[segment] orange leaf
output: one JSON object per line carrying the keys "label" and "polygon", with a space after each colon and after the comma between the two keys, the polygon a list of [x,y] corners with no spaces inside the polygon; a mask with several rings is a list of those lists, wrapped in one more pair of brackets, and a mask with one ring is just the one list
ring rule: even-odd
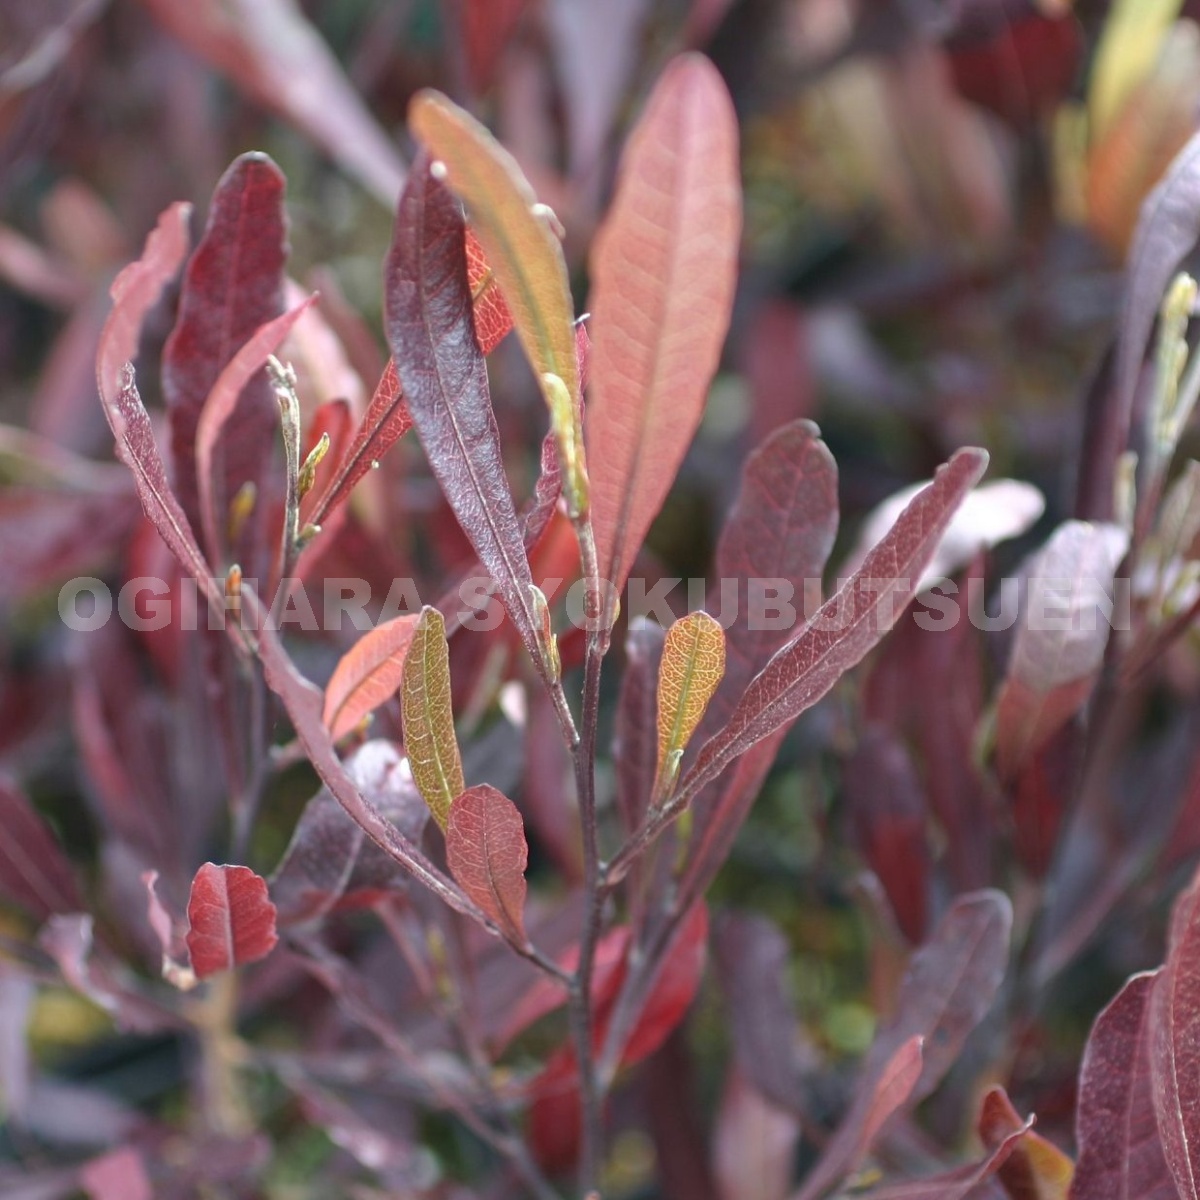
{"label": "orange leaf", "polygon": [[416,615],[406,614],[385,622],[368,631],[339,661],[326,687],[323,720],[335,741],[352,731],[363,718],[388,699],[400,686],[407,654],[418,619]]}

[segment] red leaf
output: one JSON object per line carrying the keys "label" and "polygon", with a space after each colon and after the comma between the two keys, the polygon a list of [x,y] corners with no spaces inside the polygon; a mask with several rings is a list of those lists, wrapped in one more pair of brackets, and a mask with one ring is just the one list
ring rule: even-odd
{"label": "red leaf", "polygon": [[1134,975],[1096,1020],[1087,1043],[1080,1071],[1076,1131],[1079,1154],[1071,1192],[1072,1200],[1177,1200],[1177,1192],[1166,1161],[1155,1118],[1149,1052],[1148,1029],[1151,993],[1161,972]]}
{"label": "red leaf", "polygon": [[528,0],[454,0],[454,6],[458,9],[472,86],[479,92],[487,90],[493,79],[497,62],[515,29]]}
{"label": "red leaf", "polygon": [[922,1073],[922,1039],[918,1036],[903,1042],[878,1069],[865,1077],[849,1110],[800,1190],[795,1193],[794,1200],[815,1200],[857,1167],[888,1120],[908,1103]]}
{"label": "red leaf", "polygon": [[411,414],[433,472],[482,565],[497,584],[500,598],[536,666],[548,670],[541,640],[542,623],[532,601],[533,582],[502,459],[498,430],[492,410],[485,361],[472,333],[472,301],[467,278],[462,209],[449,191],[431,175],[429,155],[422,153],[400,200],[393,243],[387,264],[385,305],[389,340]]}
{"label": "red leaf", "polygon": [[525,871],[529,857],[521,814],[510,800],[490,785],[480,785],[466,790],[453,800],[445,833],[448,864],[452,875],[471,899],[516,941],[525,942],[523,915],[526,893]]}
{"label": "red leaf", "polygon": [[11,781],[0,779],[0,895],[25,909],[40,920],[53,914],[77,912],[84,907],[70,862],[47,826],[30,802]]}
{"label": "red leaf", "polygon": [[417,614],[405,614],[375,626],[364,634],[339,661],[326,687],[323,719],[333,739],[338,740],[355,729],[360,721],[394,694],[400,686],[406,655],[418,618]]}
{"label": "red leaf", "polygon": [[780,649],[750,684],[722,730],[707,742],[679,787],[679,797],[689,798],[758,742],[783,727],[822,698],[845,672],[858,663],[881,639],[913,597],[920,576],[958,505],[986,468],[987,456],[983,450],[963,449],[939,470],[933,482],[911,501],[889,533],[867,557],[860,568],[820,610],[798,636]]}
{"label": "red leaf", "polygon": [[1200,877],[1195,878],[1177,902],[1172,915],[1167,960],[1156,981],[1149,1000],[1148,1028],[1149,1050],[1154,1106],[1164,1154],[1181,1200],[1195,1200],[1200,1194],[1200,1040],[1195,1036],[1200,1013]]}
{"label": "red leaf", "polygon": [[468,225],[465,234],[465,247],[468,281],[472,297],[472,310],[474,334],[481,353],[487,357],[513,328],[512,317],[493,271],[475,234]]}
{"label": "red leaf", "polygon": [[201,979],[265,957],[279,941],[275,929],[276,909],[269,899],[266,881],[245,866],[206,863],[197,872],[192,884],[187,910],[190,926],[186,939],[195,975]]}
{"label": "red leaf", "polygon": [[[197,428],[205,402],[236,353],[263,325],[282,314],[287,238],[283,204],[285,179],[274,163],[263,154],[244,154],[235,161],[217,184],[203,236],[186,269],[176,324],[163,350],[162,383],[169,414],[176,493],[194,528],[202,527],[197,465]],[[217,442],[215,476],[211,481],[213,501],[223,527],[232,497],[248,482],[257,488],[256,520],[247,528],[257,531],[251,559],[241,561],[248,577],[257,578],[267,550],[262,525],[273,491],[274,449],[279,421],[276,402],[264,373],[243,388],[233,417]]]}
{"label": "red leaf", "polygon": [[719,74],[704,58],[692,54],[673,61],[661,78],[623,155],[617,194],[592,251],[592,397],[587,416],[586,438],[591,474],[591,502],[601,576],[620,590],[651,523],[660,508],[698,426],[728,326],[736,274],[741,213],[736,118]]}

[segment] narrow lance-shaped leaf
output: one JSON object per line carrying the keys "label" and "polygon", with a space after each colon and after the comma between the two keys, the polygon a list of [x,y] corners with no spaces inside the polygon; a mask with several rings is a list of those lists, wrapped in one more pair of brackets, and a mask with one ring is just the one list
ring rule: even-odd
{"label": "narrow lance-shaped leaf", "polygon": [[421,794],[440,827],[446,829],[452,801],[465,790],[462,765],[454,729],[448,652],[444,620],[439,610],[426,606],[422,611],[411,640],[402,675],[401,697],[404,737],[414,779]]}
{"label": "narrow lance-shaped leaf", "polygon": [[820,610],[798,636],[778,651],[747,689],[724,728],[707,743],[682,782],[678,796],[682,800],[689,798],[753,745],[791,721],[825,695],[845,672],[858,663],[885,635],[914,596],[918,579],[958,504],[983,473],[987,462],[986,451],[964,448],[939,470],[933,482],[911,501],[889,533],[867,557],[862,566]]}
{"label": "narrow lance-shaped leaf", "polygon": [[1130,979],[1097,1019],[1087,1041],[1080,1072],[1075,1136],[1080,1151],[1070,1194],[1073,1200],[1177,1200],[1178,1194],[1165,1158],[1154,1111],[1148,1039],[1149,1000],[1160,972],[1138,974]]}
{"label": "narrow lance-shaped leaf", "polygon": [[659,668],[657,699],[657,722],[658,742],[656,791],[660,797],[668,793],[678,775],[679,764],[685,749],[724,673],[725,661],[725,636],[721,625],[709,614],[701,611],[692,613],[676,621],[667,632]]}
{"label": "narrow lance-shaped leaf", "polygon": [[528,851],[521,814],[511,800],[490,785],[481,785],[464,791],[453,800],[445,828],[447,859],[451,873],[467,895],[517,943],[526,942],[523,918],[526,890],[524,872],[527,865]]}
{"label": "narrow lance-shaped leaf", "polygon": [[498,585],[501,600],[536,665],[546,674],[556,675],[551,648],[544,639],[542,615],[534,597],[534,586],[502,459],[499,436],[489,394],[486,365],[473,335],[461,206],[431,172],[429,159],[423,155],[415,163],[398,208],[395,237],[387,264],[386,307],[388,334],[410,411],[433,472],[483,566]]}
{"label": "narrow lance-shaped leaf", "polygon": [[[344,454],[337,460],[330,482],[310,509],[309,520],[318,524],[352,492],[354,488],[413,425],[393,360],[389,359],[385,370],[371,397],[361,422]],[[512,328],[511,317],[495,277],[474,234],[468,228],[466,236],[467,270],[473,301],[473,311],[476,341],[484,355],[488,355]]]}
{"label": "narrow lance-shaped leaf", "polygon": [[193,881],[187,909],[190,927],[186,937],[193,971],[199,979],[263,958],[273,949],[278,940],[275,930],[276,911],[268,896],[266,881],[247,867],[206,863],[197,872]]}
{"label": "narrow lance-shaped leaf", "polygon": [[590,491],[600,573],[619,592],[650,525],[661,506],[699,424],[729,323],[736,275],[741,216],[736,117],[716,68],[696,54],[674,60],[658,83],[622,157],[617,193],[592,250],[592,393],[587,416],[587,450],[593,466]]}
{"label": "narrow lance-shaped leaf", "polygon": [[54,913],[68,913],[80,910],[83,905],[71,865],[51,831],[23,793],[11,781],[0,779],[0,896],[18,904],[41,920]]}
{"label": "narrow lance-shaped leaf", "polygon": [[354,730],[363,719],[396,692],[402,681],[407,653],[419,618],[414,614],[404,614],[371,628],[340,659],[326,687],[323,719],[335,741]]}
{"label": "narrow lance-shaped leaf", "polygon": [[438,92],[420,91],[409,109],[409,126],[443,167],[446,184],[467,203],[472,223],[507,302],[518,337],[551,406],[554,400],[547,388],[547,376],[558,378],[573,403],[578,404],[581,393],[576,355],[572,305],[565,260],[552,215],[538,204],[535,193],[513,158],[479,122]]}

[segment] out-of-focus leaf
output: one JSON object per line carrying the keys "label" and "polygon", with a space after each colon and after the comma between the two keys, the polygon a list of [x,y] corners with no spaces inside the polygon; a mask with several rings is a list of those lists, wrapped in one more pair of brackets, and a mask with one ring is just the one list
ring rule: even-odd
{"label": "out-of-focus leaf", "polygon": [[452,801],[466,789],[454,727],[448,653],[444,620],[439,611],[426,605],[414,630],[402,674],[401,697],[404,737],[413,777],[422,796],[440,827],[446,830]]}
{"label": "out-of-focus leaf", "polygon": [[234,82],[246,94],[292,123],[390,209],[404,182],[404,167],[392,141],[374,120],[323,39],[293,0],[234,0],[229,5],[215,0],[144,0],[146,4],[168,30]]}
{"label": "out-of-focus leaf", "polygon": [[1106,597],[1111,594],[1114,574],[1129,544],[1126,532],[1117,526],[1073,521],[1062,524],[1036,557],[1028,572],[1025,612],[1013,644],[1008,672],[997,703],[996,752],[1000,773],[1009,778],[1079,710],[1090,691],[1102,662],[1110,627],[1101,610]]}
{"label": "out-of-focus leaf", "polygon": [[679,761],[724,673],[725,665],[725,636],[721,625],[704,611],[698,611],[677,620],[666,633],[659,669],[657,695],[657,727],[658,737],[656,772],[660,788],[666,789],[677,775]]}
{"label": "out-of-focus leaf", "polygon": [[215,474],[217,469],[216,453],[218,444],[236,408],[243,390],[283,342],[292,328],[316,297],[312,295],[294,308],[260,327],[237,351],[222,370],[201,409],[195,433],[195,456],[200,515],[205,534],[206,547],[214,564],[222,562],[223,532],[229,515],[218,506]]}
{"label": "out-of-focus leaf", "polygon": [[571,299],[565,259],[552,219],[539,208],[536,196],[515,160],[479,122],[439,93],[424,90],[415,97],[409,112],[409,126],[444,168],[446,182],[467,204],[474,229],[498,281],[519,338],[553,411],[553,399],[543,378],[549,373],[562,381],[573,404],[578,404],[581,393],[577,363]]}
{"label": "out-of-focus leaf", "polygon": [[52,914],[76,912],[84,908],[72,867],[51,831],[29,801],[11,780],[0,778],[0,896],[20,906],[39,919],[44,919]]}
{"label": "out-of-focus leaf", "polygon": [[[240,156],[225,172],[214,193],[205,231],[185,270],[176,324],[163,350],[162,383],[170,420],[175,491],[195,530],[203,527],[197,465],[197,431],[206,400],[241,347],[265,324],[281,314],[287,243],[283,174],[266,155],[254,153]],[[224,526],[233,497],[247,484],[256,487],[256,519],[245,523],[245,542],[229,548],[251,579],[269,562],[264,523],[277,480],[272,456],[279,422],[276,402],[264,371],[246,385],[213,451],[212,505]]]}
{"label": "out-of-focus leaf", "polygon": [[1149,999],[1160,972],[1134,975],[1098,1017],[1087,1042],[1080,1071],[1075,1135],[1080,1152],[1070,1192],[1071,1200],[1177,1200],[1178,1194],[1165,1159],[1155,1117],[1148,1042]]}
{"label": "out-of-focus leaf", "polygon": [[[337,906],[369,903],[403,886],[406,877],[396,862],[368,838],[363,828],[349,817],[329,789],[324,786],[306,806],[280,863],[269,882],[280,925],[315,919]],[[366,742],[344,761],[346,774],[369,804],[410,842],[419,843],[429,815],[406,762],[393,745],[382,738]]]}
{"label": "out-of-focus leaf", "polygon": [[80,1169],[80,1183],[90,1200],[153,1200],[153,1191],[140,1153],[132,1147],[124,1146],[89,1161]]}
{"label": "out-of-focus leaf", "polygon": [[542,687],[531,687],[526,690],[527,714],[524,741],[524,776],[521,794],[521,808],[530,824],[536,841],[551,859],[569,887],[578,887],[584,882],[578,805],[572,793],[573,772],[570,753],[564,742],[552,699]]}
{"label": "out-of-focus leaf", "polygon": [[194,973],[201,979],[265,957],[277,943],[275,906],[269,899],[266,881],[247,867],[206,863],[197,872],[193,880],[187,908],[189,928],[186,938]]}
{"label": "out-of-focus leaf", "polygon": [[[401,198],[392,249],[388,259],[385,299],[389,339],[410,412],[432,468],[453,511],[485,569],[497,583],[502,602],[536,666],[545,673],[552,670],[523,541],[503,465],[499,435],[491,405],[485,361],[474,339],[465,259],[463,219],[458,203],[432,173],[428,156],[421,155]],[[575,362],[574,335],[570,328],[572,366]]]}
{"label": "out-of-focus leaf", "polygon": [[784,1200],[792,1181],[794,1158],[800,1134],[799,1124],[795,1116],[772,1105],[735,1069],[727,1080],[717,1119],[713,1148],[714,1171],[721,1200]]}
{"label": "out-of-focus leaf", "polygon": [[817,1200],[858,1166],[889,1119],[907,1104],[922,1073],[922,1038],[912,1037],[897,1048],[879,1070],[865,1077],[848,1112],[826,1145],[820,1158],[800,1189],[793,1196],[793,1200]]}
{"label": "out-of-focus leaf", "polygon": [[1195,1200],[1200,1194],[1200,1046],[1194,1034],[1200,1008],[1200,878],[1196,878],[1177,901],[1172,914],[1167,959],[1150,993],[1147,1033],[1153,1098],[1161,1146],[1181,1200]]}
{"label": "out-of-focus leaf", "polygon": [[528,0],[450,0],[446,6],[456,15],[465,46],[467,62],[473,87],[480,92],[487,90],[494,78],[497,62],[516,28],[523,12],[528,5]]}
{"label": "out-of-focus leaf", "polygon": [[1013,916],[1011,903],[1003,893],[990,889],[957,897],[924,945],[913,955],[898,994],[891,1019],[879,1033],[868,1055],[866,1073],[880,1070],[898,1046],[917,1035],[924,1039],[924,1066],[912,1092],[914,1102],[927,1098],[957,1059],[966,1040],[991,1007],[1007,969]]}
{"label": "out-of-focus leaf", "polygon": [[930,854],[927,835],[927,804],[912,761],[904,745],[878,725],[869,725],[845,768],[845,800],[856,846],[882,885],[900,929],[912,944],[919,944],[926,931],[930,878]]}
{"label": "out-of-focus leaf", "polygon": [[[955,513],[932,559],[921,575],[921,588],[927,586],[935,580],[953,575],[984,551],[1026,532],[1042,516],[1046,501],[1038,488],[1018,480],[1002,479],[982,485],[969,493]],[[915,485],[897,493],[881,503],[865,518],[856,546],[840,570],[844,573],[856,568],[893,525],[903,510],[924,485]]]}
{"label": "out-of-focus leaf", "polygon": [[707,742],[680,785],[679,795],[689,797],[720,774],[731,762],[821,699],[844,673],[862,659],[886,633],[914,594],[919,577],[959,504],[983,472],[988,458],[983,450],[960,450],[903,512],[891,531],[869,555],[858,572],[822,607],[803,631],[778,651],[748,687],[723,729]]}
{"label": "out-of-focus leaf", "polygon": [[523,917],[526,891],[524,873],[529,857],[521,816],[513,802],[490,785],[480,785],[466,790],[454,798],[445,828],[447,858],[451,873],[469,897],[518,943],[526,942]]}
{"label": "out-of-focus leaf", "polygon": [[790,947],[780,930],[766,918],[755,914],[732,914],[723,917],[716,926],[715,944],[717,973],[726,999],[726,1010],[739,1074],[770,1102],[792,1113],[805,1111],[802,1072],[802,1031],[786,986]]}
{"label": "out-of-focus leaf", "polygon": [[592,395],[587,416],[587,449],[592,464],[591,501],[600,573],[619,592],[698,427],[728,326],[736,274],[741,217],[736,117],[717,70],[699,55],[675,59],[660,79],[624,152],[615,199],[593,245],[591,311],[593,315]]}
{"label": "out-of-focus leaf", "polygon": [[402,681],[404,664],[418,618],[415,614],[404,614],[370,628],[340,659],[325,689],[324,719],[333,739],[337,740],[353,731],[365,717],[382,704],[398,690]]}
{"label": "out-of-focus leaf", "polygon": [[1009,1156],[997,1169],[997,1177],[1011,1200],[1067,1200],[1075,1166],[1070,1158],[1045,1138],[1028,1129],[1028,1122],[1022,1120],[1002,1088],[994,1087],[984,1096],[978,1123],[980,1136],[985,1146],[994,1151],[1015,1135],[1025,1131]]}

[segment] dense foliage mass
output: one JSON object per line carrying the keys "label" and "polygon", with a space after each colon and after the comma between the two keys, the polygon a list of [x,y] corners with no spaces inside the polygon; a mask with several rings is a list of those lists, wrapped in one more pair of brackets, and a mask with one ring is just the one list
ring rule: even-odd
{"label": "dense foliage mass", "polygon": [[982,0],[947,6],[841,0],[421,0],[298,5],[289,0],[59,0],[0,13],[0,366],[8,423],[0,427],[0,714],[0,1193],[16,1197],[352,1197],[733,1200],[1200,1200],[1200,644],[1200,465],[1188,456],[1200,375],[1193,324],[1200,225],[1200,34],[1184,3]]}

